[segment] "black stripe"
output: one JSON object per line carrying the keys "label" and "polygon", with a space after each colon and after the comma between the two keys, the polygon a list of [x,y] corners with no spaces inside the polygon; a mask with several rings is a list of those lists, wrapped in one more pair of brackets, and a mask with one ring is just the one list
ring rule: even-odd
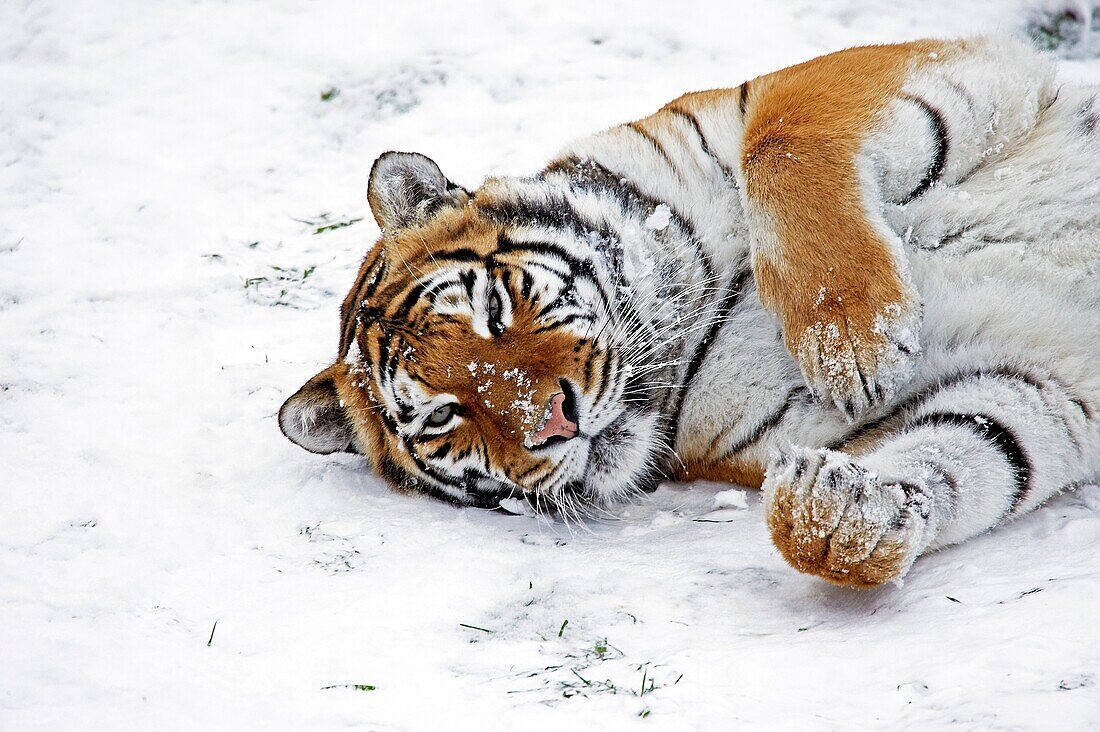
{"label": "black stripe", "polygon": [[736,176],[733,170],[723,162],[719,156],[713,152],[697,118],[691,113],[677,107],[666,107],[668,111],[678,116],[688,122],[694,130],[699,140],[700,146],[704,153],[712,159],[722,172],[725,178],[736,186]]}
{"label": "black stripe", "polygon": [[338,350],[338,360],[344,360],[350,349],[352,341],[355,335],[356,318],[346,318],[341,329],[340,343]]}
{"label": "black stripe", "polygon": [[450,441],[446,441],[438,448],[429,454],[429,459],[438,459],[447,455],[451,450],[453,446]]}
{"label": "black stripe", "polygon": [[591,323],[595,321],[595,316],[590,314],[585,314],[573,313],[551,323],[539,327],[531,332],[532,335],[548,332],[578,321],[582,321]]}
{"label": "black stripe", "polygon": [[[411,417],[411,405],[402,401],[392,387],[396,374],[397,366],[404,343],[399,336],[389,333],[387,337],[379,340],[379,359],[377,363],[381,375],[379,379],[397,404],[399,412],[394,418],[407,423]],[[379,412],[385,414],[387,410],[383,409]]]}
{"label": "black stripe", "polygon": [[545,467],[545,461],[540,461],[535,463],[530,467],[516,475],[513,482],[519,483]]}
{"label": "black stripe", "polygon": [[976,105],[973,95],[961,84],[952,80],[944,80],[964,101],[967,107],[968,111],[974,114],[976,110]]}
{"label": "black stripe", "polygon": [[[759,441],[772,429],[780,424],[790,409],[808,394],[808,389],[804,387],[796,387],[789,392],[782,405],[774,412],[764,419],[741,439],[723,451],[715,462],[725,460],[747,449]],[[730,430],[728,427],[718,434],[711,443],[712,451]]]}
{"label": "black stripe", "polygon": [[665,162],[675,175],[681,180],[684,180],[679,170],[672,160],[665,148],[658,138],[643,127],[640,122],[632,122],[624,125],[648,141],[658,154],[663,158]]}
{"label": "black stripe", "polygon": [[535,315],[535,319],[541,319],[545,317],[554,310],[569,306],[575,304],[575,279],[571,276],[565,276],[563,279],[563,286],[553,298],[549,302],[544,304]]}
{"label": "black stripe", "polygon": [[399,426],[395,418],[385,409],[383,405],[379,405],[380,407],[377,411],[382,421],[385,428],[395,437],[400,437],[400,431]]}
{"label": "black stripe", "polygon": [[458,498],[430,484],[416,478],[401,467],[389,457],[384,455],[374,464],[379,475],[391,484],[420,492],[455,506],[467,505]]}
{"label": "black stripe", "polygon": [[926,427],[953,426],[968,429],[989,442],[1001,452],[1009,466],[1015,484],[1010,507],[1006,515],[1016,511],[1026,498],[1030,489],[1031,462],[1022,448],[1016,435],[1001,423],[987,415],[970,413],[936,412],[920,416],[906,427],[906,433]]}
{"label": "black stripe", "polygon": [[363,271],[359,274],[349,293],[348,297],[341,303],[340,312],[341,317],[340,336],[338,351],[338,358],[343,359],[350,348],[350,342],[353,336],[355,319],[352,314],[357,312],[364,298],[359,297],[359,292],[362,288],[369,273],[375,269],[364,267]]}
{"label": "black stripe", "polygon": [[483,435],[479,435],[479,440],[480,444],[479,451],[483,468],[486,475],[490,475],[492,469],[488,446]]}
{"label": "black stripe", "polygon": [[992,368],[969,371],[962,371],[943,377],[932,383],[911,393],[903,400],[894,405],[889,412],[869,422],[855,427],[840,437],[826,444],[826,449],[843,451],[850,443],[862,438],[878,429],[903,418],[905,413],[920,407],[923,403],[945,390],[969,381],[989,378],[1014,379],[1022,382],[1041,392],[1045,383],[1031,374],[1008,366]]}
{"label": "black stripe", "polygon": [[[386,274],[386,266],[384,258],[380,255],[373,266],[364,268],[352,289],[356,294],[352,297],[347,298],[341,305],[341,335],[338,358],[343,359],[346,355],[354,335],[357,319],[352,314],[357,314],[382,283]],[[368,285],[367,279],[374,274]],[[361,293],[365,285],[366,291]]]}
{"label": "black stripe", "polygon": [[1076,114],[1080,117],[1079,128],[1084,135],[1092,135],[1100,124],[1100,113],[1094,111],[1094,107],[1096,102],[1096,97],[1092,97],[1086,101]]}
{"label": "black stripe", "polygon": [[483,257],[476,251],[466,247],[461,247],[453,250],[432,252],[427,250],[430,259],[433,264],[445,263],[468,262],[483,262]]}
{"label": "black stripe", "polygon": [[948,130],[941,113],[920,97],[906,95],[903,99],[912,102],[922,109],[930,126],[934,141],[935,148],[932,159],[922,179],[914,190],[899,203],[906,205],[924,193],[941,178],[947,158],[949,149],[948,138]]}
{"label": "black stripe", "polygon": [[472,305],[474,298],[474,286],[475,288],[477,278],[475,270],[466,270],[459,275],[459,278],[467,294],[468,298]]}
{"label": "black stripe", "polygon": [[958,502],[958,486],[955,477],[947,470],[940,465],[935,463],[929,463],[929,468],[946,488],[951,505],[951,510],[953,514]]}
{"label": "black stripe", "polygon": [[500,483],[490,475],[474,468],[466,468],[463,477],[463,488],[466,492],[466,505],[481,508],[498,508],[501,499],[515,497],[515,492],[512,488],[503,486],[496,490],[483,490],[477,488],[477,480],[481,479]]}
{"label": "black stripe", "polygon": [[579,239],[587,239],[593,231],[611,243],[618,240],[617,234],[607,224],[594,221],[582,215],[558,192],[546,192],[547,195],[534,200],[521,196],[511,199],[502,199],[485,202],[478,207],[488,218],[499,223],[517,225],[535,225],[554,230],[567,230]]}
{"label": "black stripe", "polygon": [[[431,287],[420,281],[410,289],[395,310],[388,314],[388,318],[395,321],[404,320],[419,301],[424,298],[434,302],[434,295],[442,289],[456,284],[456,280],[448,279]],[[472,280],[474,276],[472,270],[459,275],[459,280],[470,292],[470,287],[467,283],[467,275]]]}
{"label": "black stripe", "polygon": [[579,190],[601,192],[611,195],[618,201],[624,217],[644,220],[661,204],[667,205],[671,214],[671,223],[691,244],[704,268],[707,279],[713,279],[716,273],[709,254],[705,250],[692,223],[679,211],[668,202],[646,194],[627,178],[617,174],[595,160],[570,157],[553,162],[543,173],[559,173],[567,175],[572,185]]}
{"label": "black stripe", "polygon": [[416,283],[405,295],[405,297],[397,307],[392,314],[388,314],[388,319],[399,320],[404,320],[420,300],[420,296],[427,291],[428,287],[420,283]]}
{"label": "black stripe", "polygon": [[740,86],[739,101],[739,111],[743,119],[746,112],[750,83],[747,81]]}
{"label": "black stripe", "polygon": [[585,361],[583,369],[584,377],[584,384],[585,390],[589,388],[591,383],[593,362],[599,353],[595,348],[590,348],[588,357]]}
{"label": "black stripe", "polygon": [[[897,480],[894,484],[901,488],[905,496],[904,507],[913,509],[921,519],[928,520],[932,507],[932,501],[928,500],[930,487],[924,485]],[[903,510],[895,518],[891,528],[898,529],[905,525],[909,518],[908,512]]]}
{"label": "black stripe", "polygon": [[[467,488],[459,478],[438,470],[427,463],[416,451],[413,439],[408,435],[402,435],[401,439],[404,444],[407,453],[415,465],[424,475],[438,483],[469,492]],[[448,495],[444,491],[438,491],[444,495]],[[455,502],[455,498],[450,498],[451,502]]]}
{"label": "black stripe", "polygon": [[613,365],[613,355],[609,352],[604,353],[604,360],[600,370],[600,382],[595,396],[592,401],[593,406],[599,404],[611,381],[610,373]]}
{"label": "black stripe", "polygon": [[467,248],[460,248],[455,250],[433,253],[431,256],[433,263],[480,262],[484,261],[482,256],[474,250]]}
{"label": "black stripe", "polygon": [[1082,120],[1080,126],[1084,135],[1092,135],[1100,125],[1100,115],[1092,114]]}
{"label": "black stripe", "polygon": [[721,328],[725,325],[728,315],[737,304],[751,277],[751,271],[743,270],[733,277],[716,309],[706,334],[693,352],[676,397],[676,404],[671,413],[671,431],[669,443],[674,449],[680,426],[680,416],[687,393],[712,344]]}
{"label": "black stripe", "polygon": [[1093,411],[1090,405],[1082,399],[1076,398],[1069,398],[1070,403],[1075,405],[1080,410],[1087,420],[1091,420],[1093,417]]}
{"label": "black stripe", "polygon": [[520,242],[512,241],[502,234],[498,238],[498,252],[504,254],[523,252],[532,252],[551,257],[555,257],[567,265],[572,275],[586,277],[595,285],[606,307],[610,308],[612,297],[604,288],[604,284],[599,277],[595,264],[591,261],[578,259],[558,245],[548,242]]}
{"label": "black stripe", "polygon": [[[567,266],[564,269],[556,268],[546,261],[538,259],[529,256],[525,259],[523,268],[526,273],[526,268],[534,267],[542,269],[555,277],[564,281],[572,277]],[[565,263],[555,261],[554,264],[563,264]],[[521,252],[527,254],[531,252]]]}
{"label": "black stripe", "polygon": [[434,304],[442,292],[455,287],[461,284],[461,279],[443,279],[433,285],[424,291],[422,296],[430,303]]}

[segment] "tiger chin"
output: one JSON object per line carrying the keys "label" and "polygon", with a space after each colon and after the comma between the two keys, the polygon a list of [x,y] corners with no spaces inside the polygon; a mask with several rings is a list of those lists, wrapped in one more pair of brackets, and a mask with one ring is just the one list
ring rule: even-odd
{"label": "tiger chin", "polygon": [[902,578],[923,553],[971,538],[1100,473],[1100,286],[1092,274],[1100,262],[1100,216],[1094,171],[1100,168],[1100,106],[1095,88],[1055,85],[1053,64],[1011,40],[969,39],[847,49],[725,89],[685,94],[648,117],[575,141],[533,176],[491,178],[473,192],[451,181],[430,158],[414,153],[385,153],[371,169],[367,198],[381,233],[342,303],[337,358],[285,402],[278,415],[283,434],[312,453],[360,452],[394,488],[488,509],[519,498],[538,510],[587,513],[636,498],[666,479],[709,479],[763,488],[765,517],[777,549],[794,568],[844,586],[873,587]]}

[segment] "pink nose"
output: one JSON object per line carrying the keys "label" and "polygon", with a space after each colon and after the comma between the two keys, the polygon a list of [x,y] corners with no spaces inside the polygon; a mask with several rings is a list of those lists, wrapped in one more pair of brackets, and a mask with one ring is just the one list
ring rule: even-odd
{"label": "pink nose", "polygon": [[559,393],[550,398],[544,423],[532,437],[531,446],[540,446],[557,437],[567,440],[575,437],[578,433],[578,426],[576,421],[566,416],[567,409],[572,413],[571,404],[567,404],[567,396],[563,393]]}

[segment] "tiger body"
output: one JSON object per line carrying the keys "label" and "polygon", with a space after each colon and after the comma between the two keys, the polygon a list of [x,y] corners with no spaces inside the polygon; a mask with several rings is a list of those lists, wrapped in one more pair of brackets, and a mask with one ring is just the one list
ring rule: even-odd
{"label": "tiger body", "polygon": [[384,233],[344,304],[339,359],[283,406],[283,432],[309,449],[362,451],[394,486],[489,507],[512,495],[562,506],[620,501],[664,478],[715,480],[764,488],[766,515],[776,545],[793,566],[840,584],[869,587],[903,576],[918,554],[973,536],[1035,507],[1060,490],[1100,475],[1100,182],[1099,104],[1092,89],[1055,86],[1052,65],[1009,41],[974,40],[851,49],[725,90],[684,95],[650,117],[574,142],[535,177],[490,179],[472,195],[444,178],[429,160],[378,161],[372,174],[371,205]]}

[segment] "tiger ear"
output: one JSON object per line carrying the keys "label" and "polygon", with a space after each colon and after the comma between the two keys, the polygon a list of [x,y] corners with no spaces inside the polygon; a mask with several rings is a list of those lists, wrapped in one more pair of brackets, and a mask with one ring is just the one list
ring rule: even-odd
{"label": "tiger ear", "polygon": [[383,153],[373,164],[369,178],[368,199],[373,215],[384,234],[425,222],[443,208],[450,206],[458,207],[464,205],[469,197],[469,192],[447,179],[434,161],[420,153],[390,152]]}
{"label": "tiger ear", "polygon": [[293,442],[308,451],[320,454],[328,454],[341,451],[354,451],[353,440],[353,431],[337,392],[331,368],[316,375],[285,401],[278,413],[279,426],[284,435]]}

